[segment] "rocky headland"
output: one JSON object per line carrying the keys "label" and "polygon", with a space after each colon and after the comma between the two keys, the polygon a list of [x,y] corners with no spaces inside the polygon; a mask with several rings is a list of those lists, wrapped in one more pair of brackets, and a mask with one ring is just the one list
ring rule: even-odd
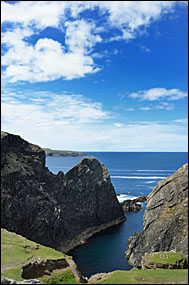
{"label": "rocky headland", "polygon": [[49,171],[45,164],[45,151],[38,146],[30,143],[21,138],[20,136],[2,132],[1,138],[1,215],[2,227],[42,244],[66,252],[83,243],[95,233],[114,225],[121,223],[126,219],[122,207],[118,201],[106,167],[95,158],[83,158],[75,167],[65,174],[61,171],[56,175]]}
{"label": "rocky headland", "polygon": [[153,190],[147,197],[147,204],[143,219],[143,230],[140,232],[135,234],[129,238],[128,244],[128,248],[126,252],[126,257],[133,266],[141,268],[142,257],[147,253],[160,252],[160,251],[171,252],[169,251],[179,252],[188,258],[188,164],[186,164],[182,167],[171,176],[163,180],[158,182],[157,186]]}
{"label": "rocky headland", "polygon": [[81,157],[88,156],[88,155],[82,152],[76,151],[57,150],[53,150],[49,148],[42,148],[45,152],[46,156],[57,157],[62,157],[60,156],[67,157]]}

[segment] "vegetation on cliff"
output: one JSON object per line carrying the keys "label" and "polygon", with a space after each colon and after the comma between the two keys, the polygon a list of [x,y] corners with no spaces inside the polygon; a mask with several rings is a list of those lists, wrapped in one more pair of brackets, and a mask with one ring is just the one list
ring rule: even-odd
{"label": "vegetation on cliff", "polygon": [[39,261],[50,259],[54,259],[55,260],[67,257],[66,255],[60,252],[53,249],[34,242],[23,237],[22,236],[12,232],[10,232],[4,229],[1,229],[1,275],[8,278],[11,278],[17,281],[22,281],[25,279],[21,277],[22,273],[22,267],[30,262]]}
{"label": "vegetation on cliff", "polygon": [[87,156],[87,154],[85,154],[82,152],[77,151],[63,150],[53,150],[49,148],[42,148],[45,152],[46,156],[57,157],[62,157],[60,156],[69,157],[69,156],[80,157]]}

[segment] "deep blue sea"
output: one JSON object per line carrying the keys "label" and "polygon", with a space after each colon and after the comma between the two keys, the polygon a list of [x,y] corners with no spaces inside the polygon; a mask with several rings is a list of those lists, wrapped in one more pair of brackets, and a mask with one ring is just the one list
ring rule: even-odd
{"label": "deep blue sea", "polygon": [[[88,155],[98,158],[107,168],[110,174],[112,183],[114,187],[120,201],[127,199],[132,199],[136,197],[148,195],[156,185],[158,181],[163,179],[168,176],[172,175],[175,171],[188,161],[188,153],[144,152],[87,152]],[[80,270],[84,276],[89,277],[93,274],[101,272],[109,272],[115,270],[128,270],[132,268],[128,263],[125,257],[125,250],[127,249],[128,239],[134,233],[143,229],[143,215],[146,207],[146,203],[142,203],[142,209],[138,212],[127,212],[126,214],[127,220],[121,224],[106,230],[92,237],[87,244],[78,247],[70,252],[77,264]],[[56,174],[60,169],[65,173],[82,159],[81,157],[47,157],[46,164],[50,171]]]}

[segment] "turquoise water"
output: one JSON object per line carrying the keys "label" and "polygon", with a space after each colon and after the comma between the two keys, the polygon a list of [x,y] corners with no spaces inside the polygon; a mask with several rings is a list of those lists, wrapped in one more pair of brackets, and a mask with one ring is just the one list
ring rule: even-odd
{"label": "turquoise water", "polygon": [[[98,158],[107,168],[110,174],[113,185],[120,201],[131,198],[142,196],[147,196],[155,186],[159,180],[171,175],[179,168],[188,161],[188,153],[140,153],[100,152],[90,153],[88,152],[89,155]],[[125,257],[125,250],[127,249],[128,239],[134,233],[143,229],[143,216],[146,205],[145,202],[142,206],[142,210],[136,213],[128,212],[126,214],[127,220],[121,224],[104,231],[90,239],[88,243],[73,250],[70,253],[73,257],[83,275],[88,277],[99,272],[109,272],[113,270],[128,270],[132,268],[128,263]],[[47,157],[46,165],[54,174],[61,170],[65,173],[82,159],[81,157]]]}

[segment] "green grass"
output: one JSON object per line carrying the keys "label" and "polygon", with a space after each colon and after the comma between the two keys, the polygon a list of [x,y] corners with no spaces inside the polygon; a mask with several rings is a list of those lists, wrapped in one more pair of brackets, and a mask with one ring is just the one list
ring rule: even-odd
{"label": "green grass", "polygon": [[115,271],[111,277],[103,281],[96,283],[97,284],[155,284],[159,283],[160,284],[166,282],[173,282],[178,281],[182,283],[183,281],[187,281],[188,279],[188,271],[187,269],[167,270],[169,269],[164,270],[160,269],[152,269],[140,270],[134,269],[136,270],[126,271]]}
{"label": "green grass", "polygon": [[18,281],[24,280],[21,277],[21,267],[25,264],[38,259],[42,260],[51,259],[57,259],[65,257],[65,254],[48,247],[40,245],[21,236],[1,228],[1,274],[6,277],[14,279]]}
{"label": "green grass", "polygon": [[1,272],[1,276],[8,278],[9,278],[13,279],[17,281],[21,281],[25,280],[21,277],[21,270],[22,266],[20,266],[6,270],[3,272]]}
{"label": "green grass", "polygon": [[[48,247],[43,246],[38,244],[23,237],[14,233],[9,232],[4,229],[1,229],[1,275],[5,277],[13,279],[17,281],[22,281],[21,274],[21,269],[23,265],[35,260],[38,258],[45,260],[46,259],[57,259],[65,257],[64,254]],[[96,282],[99,284],[152,284],[176,281],[182,282],[188,280],[188,269],[167,270],[169,269],[162,270],[164,269],[148,269],[146,270],[116,271],[115,271],[111,277],[103,281]],[[39,279],[46,284],[79,284],[75,279],[72,272],[68,269],[64,270],[56,270],[50,273],[52,275],[45,275]],[[168,256],[171,258],[172,255]]]}
{"label": "green grass", "polygon": [[144,256],[145,260],[145,262],[149,263],[153,262],[151,263],[170,264],[172,264],[173,265],[177,263],[178,263],[184,259],[184,256],[178,252],[164,252],[162,251],[155,254],[147,254]]}
{"label": "green grass", "polygon": [[52,273],[51,276],[44,276],[40,278],[37,278],[41,281],[46,284],[79,284],[75,279],[75,278],[71,270],[67,269],[68,270],[57,270],[57,271]]}

